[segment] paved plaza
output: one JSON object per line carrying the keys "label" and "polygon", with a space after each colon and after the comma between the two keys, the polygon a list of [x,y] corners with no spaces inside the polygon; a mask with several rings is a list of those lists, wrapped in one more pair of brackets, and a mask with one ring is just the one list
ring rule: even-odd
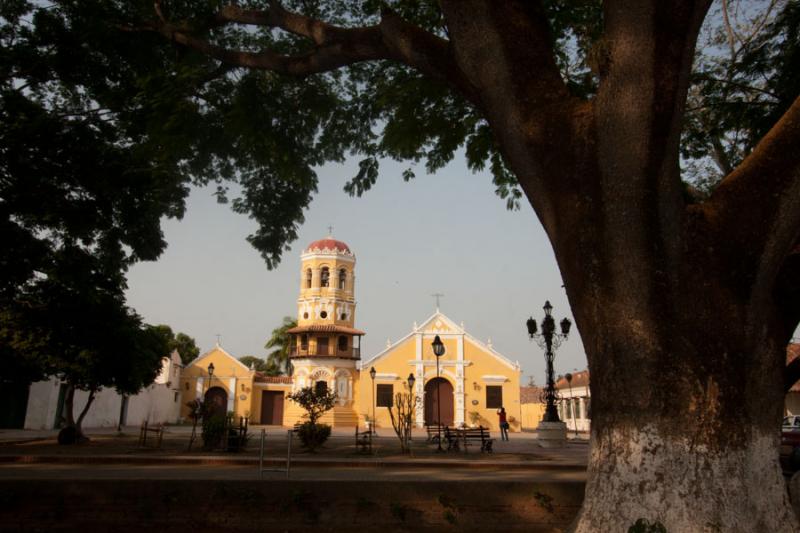
{"label": "paved plaza", "polygon": [[[290,479],[302,480],[456,481],[461,480],[583,482],[589,443],[581,438],[570,440],[563,449],[547,449],[538,447],[533,433],[515,433],[508,442],[495,439],[493,454],[481,453],[478,446],[464,451],[437,452],[437,445],[427,442],[425,431],[414,432],[412,454],[401,454],[398,440],[390,429],[379,430],[373,442],[373,453],[365,452],[356,447],[354,436],[349,429],[335,429],[329,441],[316,453],[306,453],[294,438]],[[90,443],[76,446],[59,446],[56,442],[57,431],[0,430],[0,479],[229,479],[234,480],[257,479],[261,427],[250,428],[251,438],[246,451],[235,453],[202,451],[200,441],[187,451],[191,427],[178,426],[168,428],[160,448],[138,446],[138,428],[88,430]],[[267,427],[265,459],[269,466],[285,466],[288,428]],[[285,479],[285,472],[264,472],[264,479]]]}

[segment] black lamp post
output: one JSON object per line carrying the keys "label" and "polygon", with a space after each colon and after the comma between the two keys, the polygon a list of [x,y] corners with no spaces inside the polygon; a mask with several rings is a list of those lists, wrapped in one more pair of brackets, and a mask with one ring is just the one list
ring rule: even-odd
{"label": "black lamp post", "polygon": [[437,417],[438,439],[438,447],[437,452],[442,452],[444,451],[441,445],[441,417],[440,413],[441,409],[440,398],[440,388],[439,365],[439,359],[445,352],[445,348],[439,336],[436,335],[432,344],[433,351],[436,358],[437,386]]}
{"label": "black lamp post", "polygon": [[554,372],[553,368],[554,352],[568,336],[571,325],[569,319],[565,318],[560,322],[561,334],[555,332],[555,321],[551,315],[552,309],[551,303],[547,300],[544,306],[545,316],[541,324],[541,333],[537,333],[537,323],[532,317],[527,320],[527,328],[530,339],[535,341],[545,352],[547,379],[547,385],[542,397],[547,403],[543,422],[560,422],[555,403],[559,400],[555,387]]}
{"label": "black lamp post", "polygon": [[207,390],[210,390],[211,386],[211,382],[213,378],[215,368],[213,362],[208,365],[207,369],[209,377]]}
{"label": "black lamp post", "polygon": [[[410,396],[409,401],[412,406],[415,405],[414,398],[414,390],[415,378],[413,373],[410,373],[407,379],[408,386],[409,388],[409,392]],[[409,441],[411,440],[411,436],[409,431]],[[414,427],[414,423],[412,423],[411,427]],[[412,413],[412,416],[415,416],[415,413]]]}
{"label": "black lamp post", "polygon": [[578,435],[575,407],[576,403],[572,391],[571,386],[571,382],[573,378],[572,374],[568,372],[564,376],[568,383],[569,388],[570,392],[570,409],[572,413],[573,422],[575,434],[576,438]]}
{"label": "black lamp post", "polygon": [[370,428],[371,432],[375,432],[376,423],[375,418],[375,383],[374,383],[376,375],[376,371],[374,367],[371,367],[369,374],[371,378],[372,382],[372,427]]}

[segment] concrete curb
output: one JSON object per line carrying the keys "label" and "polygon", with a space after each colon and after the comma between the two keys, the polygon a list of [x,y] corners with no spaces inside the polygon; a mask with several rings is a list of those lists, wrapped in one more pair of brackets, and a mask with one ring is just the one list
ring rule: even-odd
{"label": "concrete curb", "polygon": [[[586,471],[586,465],[578,463],[561,463],[549,461],[532,461],[528,462],[494,461],[468,462],[452,460],[423,460],[417,459],[395,460],[367,459],[363,460],[343,459],[303,459],[292,459],[293,467],[336,467],[359,468],[420,468],[439,469],[444,468],[533,470]],[[136,465],[204,465],[257,466],[259,457],[180,456],[156,457],[121,455],[1,455],[0,464],[102,464],[111,465],[115,464]],[[285,458],[265,458],[265,465],[285,465]]]}

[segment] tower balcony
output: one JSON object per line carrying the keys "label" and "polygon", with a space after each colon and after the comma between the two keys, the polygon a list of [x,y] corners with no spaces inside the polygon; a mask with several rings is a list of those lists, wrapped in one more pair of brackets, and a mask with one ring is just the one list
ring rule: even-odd
{"label": "tower balcony", "polygon": [[360,339],[364,332],[348,326],[329,324],[300,325],[287,331],[291,338],[289,349],[290,358],[311,357],[328,357],[337,358],[360,359]]}
{"label": "tower balcony", "polygon": [[306,347],[300,346],[290,346],[289,356],[292,358],[311,357],[332,357],[339,358],[360,359],[360,347],[354,347],[344,350],[340,350],[335,346]]}

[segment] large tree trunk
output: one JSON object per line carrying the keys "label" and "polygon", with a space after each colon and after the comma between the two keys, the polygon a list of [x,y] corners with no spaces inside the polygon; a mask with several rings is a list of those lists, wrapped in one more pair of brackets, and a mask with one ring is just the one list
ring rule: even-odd
{"label": "large tree trunk", "polygon": [[[776,431],[767,434],[749,427],[750,436],[746,441],[714,449],[693,441],[694,435],[677,435],[674,431],[662,429],[662,423],[645,423],[639,428],[606,428],[593,430],[591,452],[585,498],[581,512],[574,527],[574,532],[626,531],[641,518],[652,524],[661,523],[669,532],[793,532],[798,530],[798,524],[789,503],[785,481],[775,460]],[[678,425],[682,420],[660,421]]]}
{"label": "large tree trunk", "polygon": [[[573,527],[575,532],[626,531],[640,519],[663,525],[667,531],[784,532],[799,530],[788,498],[786,484],[778,463],[778,439],[782,399],[756,383],[778,373],[765,362],[776,359],[780,346],[765,346],[754,353],[741,348],[721,349],[717,340],[742,324],[721,308],[713,321],[697,307],[686,308],[686,321],[667,321],[654,330],[642,326],[647,321],[618,323],[619,315],[595,317],[598,322],[586,336],[592,379],[592,429],[588,479],[582,511]],[[696,336],[705,327],[708,331],[705,340]],[[645,339],[659,340],[648,350]],[[694,315],[698,321],[691,325]]]}
{"label": "large tree trunk", "polygon": [[648,188],[671,181],[665,178],[636,181],[629,177],[642,170],[631,170],[631,157],[641,160],[656,159],[660,149],[627,143],[616,148],[599,141],[599,181],[605,184],[602,203],[580,201],[558,210],[585,222],[584,230],[574,230],[562,221],[554,233],[554,246],[572,308],[583,339],[591,374],[592,404],[591,452],[584,505],[572,529],[577,532],[626,531],[639,520],[662,524],[667,531],[786,532],[799,530],[778,461],[779,430],[782,413],[786,339],[790,336],[769,283],[759,283],[759,269],[741,258],[738,239],[713,226],[715,213],[703,206],[686,206],[684,215],[674,213],[669,190],[654,196]]}
{"label": "large tree trunk", "polygon": [[[65,426],[61,431],[60,435],[63,435],[67,432],[73,432],[74,439],[68,438],[63,442],[70,443],[82,443],[90,440],[82,433],[82,423],[92,404],[95,398],[95,391],[91,390],[88,398],[77,419],[74,416],[74,400],[76,388],[73,384],[68,384],[64,399],[64,408]],[[62,437],[59,437],[59,441],[62,442]]]}

